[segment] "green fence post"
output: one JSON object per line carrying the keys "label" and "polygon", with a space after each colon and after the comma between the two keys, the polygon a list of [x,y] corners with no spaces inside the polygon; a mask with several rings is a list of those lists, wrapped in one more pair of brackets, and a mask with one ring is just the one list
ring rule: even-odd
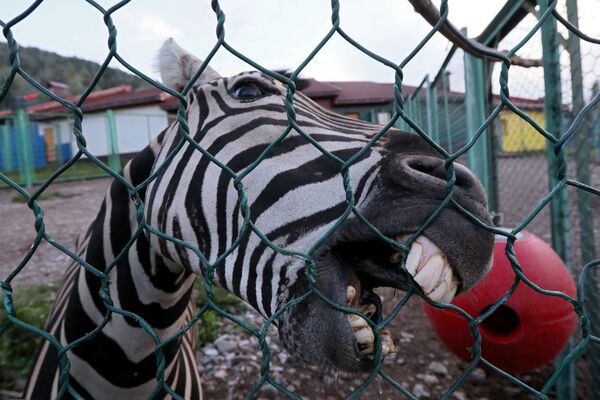
{"label": "green fence post", "polygon": [[444,74],[445,75],[442,79],[443,102],[444,106],[444,117],[447,142],[447,149],[449,153],[453,153],[453,148],[452,139],[453,141],[452,132],[452,128],[450,119],[449,106],[448,94],[449,90],[448,83],[448,79],[449,72],[445,71]]}
{"label": "green fence post", "polygon": [[[412,94],[411,96],[407,96],[407,100],[405,104],[407,116],[414,120],[413,109],[413,103]],[[407,126],[407,131],[412,132],[413,130],[411,126],[406,122],[405,122]]]}
{"label": "green fence post", "polygon": [[12,171],[14,167],[12,161],[12,150],[10,133],[9,124],[9,120],[5,120],[5,124],[2,127],[2,146],[3,158],[4,162],[3,163],[2,170],[6,172]]}
{"label": "green fence post", "polygon": [[106,111],[107,141],[109,154],[108,155],[108,163],[109,167],[115,171],[121,171],[121,165],[120,156],[118,148],[118,141],[114,111],[110,109]]}
{"label": "green fence post", "polygon": [[[596,257],[594,226],[594,217],[590,203],[590,194],[578,189],[577,199],[580,227],[580,243],[582,260],[583,264],[593,261]],[[590,127],[593,125],[589,115],[574,134],[576,166],[576,176],[578,181],[587,185],[591,184],[589,165],[594,150]],[[584,108],[585,104],[583,89],[584,87],[581,60],[580,38],[570,31],[567,42],[567,50],[569,54],[573,111],[574,117]],[[600,324],[598,284],[596,269],[592,269],[589,273],[584,284],[586,299],[586,310],[590,320],[591,335],[600,336]],[[591,381],[591,398],[600,399],[600,349],[596,346],[591,346],[588,351],[589,357]],[[573,25],[578,26],[578,7],[577,0],[567,0],[567,18]]]}
{"label": "green fence post", "polygon": [[377,122],[376,111],[372,109],[368,111],[366,115],[367,119],[365,120],[368,122],[375,123],[379,123]]}
{"label": "green fence post", "polygon": [[[467,126],[467,138],[471,139],[479,128],[484,122],[486,118],[486,87],[484,83],[484,61],[465,52],[464,56],[465,74],[465,95]],[[487,193],[489,198],[494,198],[492,192],[493,188],[490,181],[490,165],[489,158],[490,154],[489,137],[489,133],[487,129],[470,150],[468,154],[468,163],[469,167],[480,179]]]}
{"label": "green fence post", "polygon": [[28,127],[28,119],[25,110],[19,109],[16,113],[17,118],[16,121],[16,132],[18,149],[20,156],[19,170],[21,183],[27,188],[31,188],[35,179],[33,160],[33,152],[30,134]]}
{"label": "green fence post", "polygon": [[428,127],[429,133],[431,137],[438,145],[440,141],[438,125],[438,114],[437,99],[436,86],[432,84],[429,78],[429,75],[426,76],[427,82],[427,113]]}
{"label": "green fence post", "polygon": [[[546,130],[555,136],[560,138],[562,105],[560,66],[560,42],[555,18],[548,18],[541,27],[544,75],[545,102],[544,107]],[[569,239],[568,199],[566,190],[561,190],[550,203],[552,226],[552,243],[553,247],[567,265],[571,266]],[[575,389],[576,381],[575,376],[576,370],[571,362],[563,371],[557,382],[556,388],[557,392],[557,398],[563,400],[572,400],[576,398]],[[557,178],[559,161],[555,155],[553,146],[548,145],[547,149],[549,180],[551,188],[555,186],[558,182]],[[549,8],[546,0],[538,0],[541,15]],[[556,361],[560,363],[565,353],[570,350],[572,344],[568,344],[562,355]]]}
{"label": "green fence post", "polygon": [[419,126],[421,129],[425,129],[423,125],[423,123],[422,106],[423,106],[421,98],[421,90],[420,88],[415,99],[415,113],[416,113],[415,117],[415,121]]}

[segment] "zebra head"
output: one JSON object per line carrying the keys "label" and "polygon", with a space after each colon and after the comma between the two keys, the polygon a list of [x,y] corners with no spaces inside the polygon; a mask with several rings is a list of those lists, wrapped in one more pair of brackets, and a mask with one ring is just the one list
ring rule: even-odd
{"label": "zebra head", "polygon": [[[441,204],[447,194],[444,159],[418,135],[391,129],[373,147],[359,155],[348,171],[346,181],[340,173],[341,163],[357,155],[382,127],[341,116],[325,110],[299,92],[294,96],[295,125],[291,128],[284,102],[288,87],[257,70],[226,78],[207,67],[187,96],[186,120],[192,140],[182,141],[177,122],[168,129],[157,145],[155,169],[177,151],[146,192],[147,221],[154,227],[197,248],[208,261],[215,264],[215,280],[268,318],[292,299],[298,299],[314,286],[332,303],[358,308],[375,323],[381,321],[381,300],[371,289],[384,286],[408,291],[415,281],[422,292],[434,301],[450,302],[454,295],[476,284],[490,267],[494,238],[458,211],[451,202],[411,244],[403,269],[403,253],[378,238],[377,234],[353,212],[344,220],[352,196],[356,212],[389,238],[404,244]],[[336,310],[314,293],[283,312],[275,321],[285,347],[297,358],[350,370],[359,370],[373,364],[374,333],[363,318]],[[164,84],[180,91],[203,63],[170,40],[163,45],[158,60]],[[452,199],[481,221],[489,225],[486,194],[473,173],[455,163],[456,181]],[[194,251],[152,234],[151,247],[175,268],[205,274],[206,266]],[[393,341],[386,330],[382,331],[382,354],[393,350]],[[314,267],[316,280],[311,285],[305,271]],[[345,221],[331,234],[330,229],[340,220]],[[297,254],[309,254],[311,263]]]}

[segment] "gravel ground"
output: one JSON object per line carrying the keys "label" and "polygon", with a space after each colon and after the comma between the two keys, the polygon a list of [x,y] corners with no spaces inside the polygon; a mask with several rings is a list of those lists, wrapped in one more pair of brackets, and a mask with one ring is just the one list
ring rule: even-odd
{"label": "gravel ground", "polygon": [[[392,323],[390,329],[400,352],[388,356],[384,361],[384,371],[404,387],[421,399],[437,398],[448,388],[465,368],[465,364],[446,350],[430,328],[422,310],[419,299],[413,298]],[[240,399],[259,381],[262,355],[257,339],[241,331],[231,322],[222,320],[219,339],[200,350],[198,357],[205,383],[206,399]],[[44,220],[48,234],[72,250],[76,238],[95,214],[110,181],[106,179],[54,184],[47,190],[47,197],[39,201],[44,210]],[[303,398],[332,400],[344,398],[364,381],[365,376],[341,374],[301,364],[290,359],[281,347],[275,329],[271,328],[269,338],[271,357],[270,374],[277,381]],[[504,226],[516,226],[548,191],[544,158],[514,159],[499,159],[500,200],[504,214]],[[23,258],[33,241],[35,234],[33,214],[26,204],[19,200],[15,191],[0,188],[0,279],[6,279]],[[454,395],[453,399],[531,399],[532,395],[524,393],[500,375],[477,369]],[[44,241],[33,257],[13,282],[16,287],[23,284],[48,282],[60,279],[68,257]],[[378,377],[359,398],[370,399],[396,399],[402,396],[389,384]],[[528,228],[546,241],[550,240],[549,212],[547,206]],[[552,367],[548,366],[532,373],[518,376],[525,382],[539,390],[552,371]],[[574,260],[578,266],[578,219],[571,213]],[[272,399],[285,398],[267,384],[261,388],[256,397],[260,399]],[[245,320],[258,327],[263,319],[250,309],[242,313]],[[594,198],[590,204],[596,214],[597,238],[600,238],[600,199]],[[596,187],[600,186],[600,166],[594,165],[592,175]],[[391,308],[395,302],[392,293],[385,291],[386,307]],[[575,195],[570,195],[571,210],[575,209]]]}
{"label": "gravel ground", "polygon": [[[47,233],[70,250],[74,250],[75,240],[96,214],[104,194],[110,183],[109,178],[84,181],[56,183],[48,188],[40,201],[41,206],[44,211],[44,221]],[[32,245],[36,235],[33,212],[16,191],[9,189],[0,189],[0,278],[5,280],[13,269],[17,267]],[[60,278],[68,260],[68,256],[43,240],[34,255],[17,277],[13,284],[53,282]]]}

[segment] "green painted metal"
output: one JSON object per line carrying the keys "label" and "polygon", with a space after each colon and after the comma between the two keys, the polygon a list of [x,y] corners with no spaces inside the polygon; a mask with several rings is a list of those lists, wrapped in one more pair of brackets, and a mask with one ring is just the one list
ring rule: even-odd
{"label": "green painted metal", "polygon": [[[406,113],[409,117],[414,118],[414,104],[413,106],[414,101],[412,96],[409,96],[406,102],[405,103]],[[411,132],[415,132],[413,128],[409,126],[407,130]]]}
{"label": "green painted metal", "polygon": [[[482,126],[486,118],[486,87],[484,81],[484,61],[465,52],[464,54],[465,76],[465,97],[468,137],[469,139],[473,138],[478,129]],[[489,132],[486,130],[473,146],[469,152],[468,157],[468,164],[470,169],[478,176],[487,192],[489,193],[494,189],[491,185],[489,171],[489,149],[488,142]]]}
{"label": "green painted metal", "polygon": [[14,168],[12,160],[12,150],[11,141],[9,120],[5,120],[5,124],[1,126],[2,134],[2,144],[3,164],[2,169],[7,172],[11,172]]}
{"label": "green painted metal", "polygon": [[478,41],[488,46],[492,46],[494,42],[497,42],[503,38],[502,31],[506,31],[508,27],[515,27],[529,12],[523,7],[528,3],[532,3],[531,1],[523,0],[508,0],[484,31],[478,38]]}
{"label": "green painted metal", "polygon": [[107,144],[109,153],[108,158],[108,163],[109,167],[115,171],[120,171],[122,166],[121,164],[120,155],[118,147],[118,140],[116,124],[115,115],[113,109],[106,110],[106,122]]}
{"label": "green painted metal", "polygon": [[[577,203],[580,225],[580,241],[581,257],[584,264],[591,262],[597,257],[595,245],[596,237],[594,230],[594,213],[592,212],[591,195],[583,191],[577,191]],[[589,165],[592,158],[594,149],[592,135],[591,137],[592,116],[588,115],[584,121],[574,133],[576,178],[580,182],[587,185],[591,185],[591,179]],[[579,114],[585,107],[580,39],[573,33],[569,31],[567,42],[567,52],[569,53],[573,115]],[[600,299],[598,291],[598,272],[594,270],[589,273],[584,288],[586,295],[586,305],[591,323],[590,328],[593,335],[600,336]],[[600,399],[600,346],[592,346],[588,354],[590,367],[591,385],[589,394],[595,399]],[[577,0],[567,0],[567,20],[576,27],[579,27],[578,4]]]}
{"label": "green painted metal", "polygon": [[427,107],[426,107],[428,127],[428,132],[431,137],[434,141],[438,143],[440,142],[438,122],[438,109],[437,105],[438,101],[437,96],[437,89],[432,84],[429,80],[429,76],[427,74],[427,87],[426,85],[427,93]]}
{"label": "green painted metal", "polygon": [[[450,118],[450,114],[448,98],[449,86],[448,88],[447,77],[441,80],[443,96],[444,117],[446,138],[447,144],[447,149],[449,153],[453,153],[453,140],[452,127]],[[446,72],[444,69],[444,75]]]}
{"label": "green painted metal", "polygon": [[33,161],[33,152],[30,133],[29,132],[28,119],[25,110],[19,109],[16,113],[16,127],[17,145],[20,156],[19,166],[20,180],[26,188],[32,187],[35,177]]}
{"label": "green painted metal", "polygon": [[[555,19],[547,18],[541,27],[543,59],[545,100],[544,108],[545,118],[545,130],[556,138],[561,138],[562,114],[562,102],[560,68],[560,43]],[[552,230],[552,246],[570,268],[571,265],[570,233],[569,224],[569,207],[566,188],[564,188],[555,195],[550,203]],[[547,145],[547,152],[549,180],[551,190],[560,184],[566,172],[566,162],[563,148]],[[576,370],[572,364],[568,364],[563,370],[557,381],[557,397],[561,400],[576,400]],[[558,366],[562,364],[566,355],[573,349],[570,343],[557,361]],[[549,8],[546,0],[537,0],[542,14]]]}
{"label": "green painted metal", "polygon": [[[472,349],[472,359],[453,383],[440,397],[448,400],[479,364],[497,372],[510,383],[536,398],[547,399],[556,385],[561,395],[574,387],[568,379],[573,362],[590,346],[600,344],[600,338],[591,334],[587,326],[589,314],[582,305],[583,297],[582,284],[578,288],[578,298],[542,289],[534,285],[522,274],[514,250],[515,234],[526,227],[552,199],[553,239],[562,256],[567,254],[568,244],[564,222],[567,211],[563,189],[567,185],[600,197],[600,189],[565,177],[564,141],[577,129],[571,130],[559,139],[561,106],[556,36],[556,16],[546,11],[546,3],[541,1],[543,18],[546,22],[543,30],[546,79],[547,131],[540,127],[525,113],[516,108],[508,96],[509,59],[522,47],[521,43],[508,51],[501,61],[501,105],[495,108],[486,120],[485,88],[483,84],[488,76],[481,62],[474,57],[466,61],[470,141],[452,154],[434,145],[436,151],[449,162],[469,152],[480,152],[475,167],[486,173],[485,158],[489,149],[484,146],[493,119],[497,117],[501,107],[510,108],[548,140],[550,151],[555,156],[550,166],[552,190],[511,232],[500,231],[477,220],[466,210],[455,204],[457,211],[484,230],[507,237],[506,253],[511,262],[517,283],[527,285],[540,294],[560,297],[572,305],[580,320],[582,339],[568,356],[559,361],[556,372],[549,377],[542,388],[531,387],[516,376],[499,370],[482,358],[480,341]],[[220,318],[227,318],[253,336],[261,347],[261,375],[244,396],[248,399],[255,398],[262,386],[270,384],[284,397],[299,399],[292,391],[276,381],[270,371],[271,354],[266,338],[271,324],[282,314],[309,296],[319,296],[329,306],[340,312],[353,312],[348,308],[326,301],[316,282],[315,252],[327,238],[321,238],[305,253],[298,253],[272,242],[255,228],[247,217],[240,228],[245,231],[253,230],[265,244],[278,253],[306,260],[306,273],[309,279],[309,287],[305,295],[284,305],[258,329],[234,315],[227,314],[213,300],[213,283],[215,270],[227,253],[220,255],[213,263],[205,259],[197,247],[160,232],[140,218],[139,228],[129,246],[141,235],[156,235],[195,252],[200,258],[206,273],[202,285],[207,300],[191,321],[166,340],[159,340],[143,318],[115,306],[111,298],[110,274],[121,258],[127,254],[128,247],[101,272],[55,240],[55,247],[71,257],[98,280],[101,298],[107,310],[107,319],[113,314],[124,315],[157,341],[156,354],[157,362],[156,375],[157,391],[163,389],[176,399],[182,399],[164,383],[164,357],[162,353],[166,341],[177,340],[209,310],[213,310]],[[288,92],[283,103],[287,112],[289,124],[275,142],[265,150],[249,168],[239,173],[234,173],[218,159],[208,157],[213,164],[230,175],[238,188],[240,216],[251,215],[248,195],[242,184],[244,177],[255,169],[297,124],[294,111],[295,81],[306,66],[334,35],[338,35],[361,52],[388,67],[397,88],[402,86],[403,69],[443,24],[443,18],[404,60],[392,62],[363,47],[342,30],[339,16],[340,1],[331,1],[331,27],[323,39],[288,78],[266,69],[230,46],[225,39],[225,15],[217,0],[212,0],[216,23],[216,43],[206,60],[207,65],[218,50],[226,51],[288,86]],[[126,62],[117,51],[117,30],[111,17],[112,13],[129,3],[125,0],[109,10],[90,0],[90,4],[99,12],[98,18],[107,25],[109,50],[106,61],[78,100],[73,102],[59,98],[26,73],[20,64],[19,49],[11,28],[32,14],[41,1],[36,1],[20,15],[7,22],[0,21],[8,48],[10,69],[0,89],[0,101],[4,100],[17,75],[50,98],[66,107],[74,121],[73,134],[80,151],[73,157],[73,161],[80,159],[86,149],[82,126],[84,103],[112,61],[118,61],[125,68],[161,90],[177,98],[180,103],[177,118],[181,138],[192,142],[185,120],[185,97],[193,87],[191,82],[180,92],[176,92],[149,78]],[[21,321],[13,306],[14,281],[43,240],[52,241],[43,224],[36,223],[37,236],[31,247],[6,278],[0,281],[6,318],[0,326],[0,340],[4,331],[13,326],[36,333],[56,346],[61,373],[57,382],[60,398],[68,394],[78,397],[68,379],[69,365],[66,354],[73,349],[73,344],[62,345],[56,338],[41,330],[37,330]],[[330,233],[339,228],[353,212],[358,216],[349,169],[385,133],[385,129],[351,159],[343,161],[328,152],[301,129],[297,129],[300,134],[338,165],[348,204],[346,211],[330,229]],[[412,129],[425,137],[425,132],[421,129],[423,114],[419,112],[424,103],[418,91],[405,100],[396,92],[393,116],[389,126],[406,117]],[[37,200],[50,183],[72,166],[66,164],[34,192],[30,193],[0,172],[0,180],[24,200],[31,209],[37,221],[43,220],[43,205]],[[126,187],[140,216],[144,215],[144,203],[139,193],[156,178],[157,174],[135,187],[116,172],[121,166],[109,158],[110,169],[99,159],[88,153],[88,159]],[[398,397],[415,398],[409,391],[384,371],[382,362],[378,359],[367,377],[346,397],[355,399],[364,396],[364,390],[379,378],[398,391]],[[420,234],[451,202],[456,177],[452,169],[448,166],[446,197],[414,235]],[[492,40],[497,40],[522,14],[522,7],[498,17]],[[118,156],[118,150],[114,114],[107,113],[108,140],[111,156]],[[468,320],[474,336],[479,339],[479,325],[489,314],[473,318],[452,305],[445,305]],[[399,245],[365,222],[377,238],[391,245]],[[373,328],[377,335],[394,318],[394,314]],[[581,279],[586,282],[586,275],[600,260],[596,260],[584,268]],[[514,293],[516,285],[492,307],[497,307]],[[395,310],[396,314],[415,292],[411,290]],[[537,30],[535,25],[524,37],[523,44],[532,38]],[[90,340],[96,332],[92,331],[83,336],[78,343]],[[167,163],[177,155],[177,150],[167,157]],[[447,1],[441,0],[442,9],[448,6]],[[581,119],[576,119],[573,126],[578,127]],[[23,138],[27,137],[26,129],[22,127]],[[517,3],[511,0],[509,6]]]}

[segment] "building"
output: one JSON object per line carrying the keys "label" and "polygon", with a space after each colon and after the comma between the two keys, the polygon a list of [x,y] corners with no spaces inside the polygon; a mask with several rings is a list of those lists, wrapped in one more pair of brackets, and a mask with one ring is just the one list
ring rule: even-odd
{"label": "building", "polygon": [[[301,92],[306,95],[323,107],[351,118],[359,119],[381,124],[387,123],[393,114],[393,103],[394,99],[393,90],[393,85],[390,83],[379,83],[366,81],[346,82],[326,82],[309,79],[308,84]],[[416,88],[412,86],[403,85],[403,95],[406,96],[412,94]]]}
{"label": "building", "polygon": [[[153,87],[135,90],[126,85],[91,92],[82,106],[83,113],[82,130],[88,152],[98,157],[133,154],[141,150],[174,119],[179,103],[177,99]],[[389,123],[394,111],[393,84],[363,81],[353,82],[329,82],[307,79],[301,91],[324,108],[349,117],[381,124]],[[33,163],[36,169],[52,163],[63,163],[79,150],[73,133],[74,121],[72,112],[55,100],[33,105],[26,108],[30,123],[30,151],[33,155]],[[444,94],[441,90],[437,95],[437,119],[434,123],[439,143],[451,151],[464,145],[468,138],[466,116],[465,93],[450,91]],[[516,154],[545,150],[546,141],[537,131],[509,110],[505,109],[501,113],[495,126],[500,145],[498,150],[505,154]],[[0,155],[0,171],[14,169],[20,162],[19,143],[14,126],[9,123],[14,115],[4,115],[5,123],[0,139],[3,149]],[[425,91],[413,86],[402,85],[406,111],[418,125],[430,132]],[[543,99],[530,99],[512,98],[515,104],[526,112],[543,127]],[[53,82],[51,88],[58,88],[63,96],[66,89],[61,83]],[[398,119],[395,126],[408,130],[408,125]],[[68,101],[76,103],[79,97],[69,97]],[[496,95],[493,102],[500,101]]]}
{"label": "building", "polygon": [[[159,106],[171,96],[155,88],[133,90],[128,84],[107,89],[92,92],[81,107],[84,114],[82,122],[82,133],[86,141],[86,147],[91,154],[101,157],[114,153],[129,154],[137,152],[144,148],[152,138],[162,131],[168,124],[167,112]],[[59,156],[58,152],[65,152],[61,156],[62,160],[68,158],[78,150],[73,131],[74,124],[73,113],[55,100],[31,106],[26,109],[29,119],[37,124],[39,135],[45,143],[47,162],[56,161]],[[67,98],[70,102],[77,103],[77,97]]]}

